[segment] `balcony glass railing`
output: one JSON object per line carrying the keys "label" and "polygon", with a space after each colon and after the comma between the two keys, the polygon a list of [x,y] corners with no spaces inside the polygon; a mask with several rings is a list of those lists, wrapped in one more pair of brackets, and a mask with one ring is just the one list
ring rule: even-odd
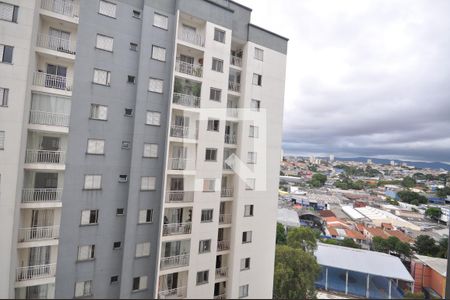
{"label": "balcony glass railing", "polygon": [[237,138],[236,134],[225,134],[224,141],[227,144],[237,144]]}
{"label": "balcony glass railing", "polygon": [[230,241],[228,240],[221,240],[223,241],[218,241],[217,244],[217,251],[225,251],[230,249]]}
{"label": "balcony glass railing", "polygon": [[233,56],[234,55],[230,56],[230,64],[234,66],[241,67],[242,65],[242,59],[241,57]]}
{"label": "balcony glass railing", "polygon": [[197,77],[202,77],[203,73],[203,66],[195,64],[191,64],[177,59],[176,61],[175,70],[178,72]]}
{"label": "balcony glass railing", "polygon": [[215,272],[215,275],[216,279],[223,278],[227,277],[228,273],[228,269],[227,267],[223,267],[221,268],[217,268]]}
{"label": "balcony glass railing", "polygon": [[180,40],[202,47],[204,46],[204,39],[202,35],[197,33],[195,33],[192,31],[185,30],[181,29],[179,32],[178,37]]}
{"label": "balcony glass railing", "polygon": [[178,299],[186,298],[187,294],[187,287],[183,286],[185,287],[181,287],[172,289],[163,290],[158,292],[159,299],[175,299],[180,298]]}
{"label": "balcony glass railing", "polygon": [[231,91],[240,93],[240,83],[235,82],[231,81],[229,81],[228,89]]}
{"label": "balcony glass railing", "polygon": [[219,217],[219,224],[231,224],[232,220],[232,215],[230,214],[220,214]]}
{"label": "balcony glass railing", "polygon": [[194,202],[193,201],[193,192],[191,191],[170,191],[167,193],[166,202],[171,203]]}
{"label": "balcony glass railing", "polygon": [[190,95],[179,93],[174,93],[173,96],[173,103],[176,104],[189,107],[198,108],[200,107],[200,97],[194,96],[195,95]]}

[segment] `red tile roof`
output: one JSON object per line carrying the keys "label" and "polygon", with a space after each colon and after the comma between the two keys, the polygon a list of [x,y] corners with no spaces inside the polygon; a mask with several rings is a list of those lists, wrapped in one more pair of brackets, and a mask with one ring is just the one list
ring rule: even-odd
{"label": "red tile roof", "polygon": [[414,240],[413,239],[404,233],[398,230],[392,230],[387,232],[390,236],[394,236],[398,238],[398,239],[404,243],[410,243]]}
{"label": "red tile roof", "polygon": [[387,233],[380,228],[374,227],[368,227],[367,226],[366,231],[368,231],[372,237],[380,237],[384,239],[388,238],[390,236]]}
{"label": "red tile roof", "polygon": [[336,217],[336,215],[330,210],[321,210],[323,211],[319,211],[320,216],[323,217]]}

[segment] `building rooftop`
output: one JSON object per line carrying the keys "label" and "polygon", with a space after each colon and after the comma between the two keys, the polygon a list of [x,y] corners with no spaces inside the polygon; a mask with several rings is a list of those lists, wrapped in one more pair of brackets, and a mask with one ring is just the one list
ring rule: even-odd
{"label": "building rooftop", "polygon": [[315,255],[319,264],[325,266],[346,270],[384,277],[401,280],[409,282],[414,282],[414,280],[408,271],[398,257],[393,256],[383,253],[345,247],[333,245],[318,243],[318,246]]}
{"label": "building rooftop", "polygon": [[416,253],[415,257],[428,266],[440,274],[446,277],[447,273],[447,259],[442,258],[438,258],[426,256],[418,255]]}
{"label": "building rooftop", "polygon": [[298,215],[296,211],[285,208],[281,208],[279,209],[278,210],[278,214],[277,221],[285,226],[294,227],[299,227],[300,223]]}

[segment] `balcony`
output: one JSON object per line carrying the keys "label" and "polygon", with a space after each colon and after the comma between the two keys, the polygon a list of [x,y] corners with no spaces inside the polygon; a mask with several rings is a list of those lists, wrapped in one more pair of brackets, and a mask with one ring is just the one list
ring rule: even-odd
{"label": "balcony", "polygon": [[79,14],[79,7],[72,2],[59,0],[42,0],[41,4],[41,8],[55,13],[74,18],[78,18]]}
{"label": "balcony", "polygon": [[58,90],[67,91],[71,91],[72,89],[72,82],[66,77],[47,73],[41,72],[35,72],[34,75],[33,84],[36,86],[44,87]]}
{"label": "balcony", "polygon": [[64,164],[65,162],[65,151],[59,151],[41,150],[37,150],[27,149],[26,152],[25,163],[33,163],[54,164]]}
{"label": "balcony", "polygon": [[228,274],[228,269],[227,267],[223,267],[221,268],[217,268],[215,272],[215,278],[218,279],[222,278],[226,278]]}
{"label": "balcony", "polygon": [[18,240],[20,242],[25,242],[56,239],[59,237],[59,226],[44,226],[46,227],[41,227],[23,228],[19,229]]}
{"label": "balcony", "polygon": [[176,62],[175,69],[177,72],[189,75],[196,77],[202,77],[203,71],[203,66],[196,64],[191,64],[177,59]]}
{"label": "balcony", "polygon": [[178,38],[183,41],[200,47],[204,47],[204,39],[202,35],[200,34],[195,33],[191,31],[180,29],[179,33],[178,34]]}
{"label": "balcony", "polygon": [[16,275],[16,280],[19,281],[31,280],[38,279],[47,278],[55,276],[56,268],[56,264],[46,264],[44,265],[29,266],[25,267],[17,268]]}
{"label": "balcony", "polygon": [[217,244],[217,250],[218,252],[223,251],[229,250],[230,248],[230,241],[228,240],[221,240],[223,241],[218,241]]}
{"label": "balcony", "polygon": [[179,235],[190,234],[191,232],[191,222],[188,222],[184,223],[180,223],[164,224],[163,227],[163,236],[168,236]]}
{"label": "balcony", "polygon": [[242,58],[240,57],[235,56],[231,55],[230,58],[230,64],[237,67],[242,67]]}
{"label": "balcony", "polygon": [[43,34],[38,34],[37,41],[37,46],[40,47],[56,51],[61,52],[66,54],[75,55],[76,47],[76,46],[71,43],[70,40],[63,39]]}
{"label": "balcony", "polygon": [[176,104],[188,107],[197,108],[201,107],[200,106],[200,97],[194,96],[195,95],[190,95],[179,93],[174,93],[173,96],[173,103]]}
{"label": "balcony", "polygon": [[166,199],[167,204],[168,203],[186,203],[193,202],[193,192],[183,191],[168,191]]}
{"label": "balcony", "polygon": [[236,134],[225,134],[224,141],[227,144],[237,144],[237,138]]}
{"label": "balcony", "polygon": [[228,197],[233,197],[233,189],[231,188],[222,188],[221,191],[221,197],[227,198]]}
{"label": "balcony", "polygon": [[170,130],[170,137],[181,138],[196,139],[196,135],[195,128],[187,126],[171,125]]}
{"label": "balcony", "polygon": [[230,214],[220,214],[219,217],[219,224],[223,225],[224,224],[231,224],[232,222],[232,215]]}
{"label": "balcony", "polygon": [[165,257],[161,258],[160,265],[161,270],[165,270],[173,268],[183,267],[189,265],[189,261],[190,255],[188,254],[183,254],[185,255],[180,255],[168,257]]}
{"label": "balcony", "polygon": [[67,127],[69,126],[70,114],[55,113],[43,111],[31,110],[30,113],[30,118],[29,123],[32,124],[46,125],[53,126]]}
{"label": "balcony", "polygon": [[231,91],[239,93],[240,91],[240,83],[232,81],[229,81],[228,88],[229,91]]}
{"label": "balcony", "polygon": [[188,159],[184,158],[170,158],[169,161],[169,166],[170,170],[185,170],[187,169],[187,165],[189,161]]}
{"label": "balcony", "polygon": [[60,202],[61,200],[63,189],[61,188],[30,188],[28,189],[23,189],[22,194],[22,203],[48,202]]}
{"label": "balcony", "polygon": [[238,108],[227,108],[227,111],[226,112],[228,117],[237,118],[238,116],[238,112],[239,112]]}
{"label": "balcony", "polygon": [[187,287],[185,286],[178,288],[160,291],[158,292],[159,299],[177,299],[186,298],[187,296]]}
{"label": "balcony", "polygon": [[214,296],[213,300],[214,299],[227,299],[226,294],[225,293],[218,295]]}

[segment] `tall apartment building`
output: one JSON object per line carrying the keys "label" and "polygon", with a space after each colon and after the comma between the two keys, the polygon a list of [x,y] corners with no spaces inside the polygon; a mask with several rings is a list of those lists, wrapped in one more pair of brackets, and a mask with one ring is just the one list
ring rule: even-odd
{"label": "tall apartment building", "polygon": [[2,246],[0,250],[0,298],[62,298],[85,297],[108,298],[268,298],[272,296],[276,212],[287,45],[287,39],[249,23],[252,10],[233,1],[216,0],[0,0],[0,222],[2,226]]}

